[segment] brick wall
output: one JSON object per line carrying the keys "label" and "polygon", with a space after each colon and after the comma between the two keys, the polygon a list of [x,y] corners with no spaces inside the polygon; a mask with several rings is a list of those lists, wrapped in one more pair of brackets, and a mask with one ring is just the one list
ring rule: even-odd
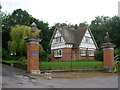
{"label": "brick wall", "polygon": [[[94,56],[89,56],[88,58],[85,56],[80,56],[80,49],[74,49],[74,50],[70,48],[65,48],[63,49],[62,50],[62,57],[54,57],[54,50],[51,50],[51,60],[54,61],[67,61],[74,60],[87,59],[91,59],[91,60],[95,59]],[[76,54],[75,55],[75,53],[76,53]]]}
{"label": "brick wall", "polygon": [[54,50],[51,50],[51,57],[52,61],[64,61],[73,60],[73,54],[70,54],[74,52],[73,51],[71,48],[65,48],[63,49],[62,50],[62,57],[54,57]]}
{"label": "brick wall", "polygon": [[94,60],[96,58],[93,56],[88,56],[90,57],[82,56],[81,55],[81,59],[87,59]]}

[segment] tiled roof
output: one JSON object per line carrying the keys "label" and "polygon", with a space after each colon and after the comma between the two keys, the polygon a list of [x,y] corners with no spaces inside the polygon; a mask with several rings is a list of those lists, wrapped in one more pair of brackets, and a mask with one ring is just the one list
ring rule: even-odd
{"label": "tiled roof", "polygon": [[82,28],[78,29],[72,30],[69,28],[65,28],[59,27],[58,29],[61,34],[66,42],[67,43],[72,43],[73,44],[75,48],[79,47],[80,44],[82,40],[83,36],[84,36],[87,29],[87,27]]}
{"label": "tiled roof", "polygon": [[[80,44],[81,43],[87,29],[88,30],[90,29],[88,27],[78,28],[80,29],[71,30],[70,28],[66,27],[67,28],[63,27],[65,28],[61,27],[56,27],[56,28],[51,39],[50,45],[52,42],[52,40],[57,30],[59,31],[66,42],[68,44],[73,44],[73,48],[78,48]],[[97,48],[97,45],[93,37],[92,35],[92,37],[94,42]],[[92,34],[91,31],[90,34]]]}

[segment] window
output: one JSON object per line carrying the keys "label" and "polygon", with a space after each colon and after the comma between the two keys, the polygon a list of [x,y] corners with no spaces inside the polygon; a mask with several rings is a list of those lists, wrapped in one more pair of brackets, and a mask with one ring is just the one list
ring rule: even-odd
{"label": "window", "polygon": [[89,50],[88,53],[89,56],[94,56],[94,50]]}
{"label": "window", "polygon": [[61,42],[61,37],[56,37],[55,39],[55,43],[57,43]]}
{"label": "window", "polygon": [[86,50],[81,50],[80,52],[81,56],[86,56]]}
{"label": "window", "polygon": [[90,43],[91,43],[91,38],[89,37],[85,37],[85,42]]}
{"label": "window", "polygon": [[54,52],[54,57],[62,57],[62,50],[60,49],[56,50]]}

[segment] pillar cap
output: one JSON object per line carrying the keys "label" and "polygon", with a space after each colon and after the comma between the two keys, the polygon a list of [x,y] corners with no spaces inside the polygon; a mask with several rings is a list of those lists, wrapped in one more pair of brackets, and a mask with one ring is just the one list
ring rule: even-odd
{"label": "pillar cap", "polygon": [[37,38],[35,38],[31,37],[31,38],[24,39],[28,42],[33,42],[31,41],[41,42],[41,39]]}
{"label": "pillar cap", "polygon": [[104,44],[100,47],[105,48],[114,48],[116,45],[112,43],[102,43]]}
{"label": "pillar cap", "polygon": [[103,48],[103,50],[114,50],[114,48]]}

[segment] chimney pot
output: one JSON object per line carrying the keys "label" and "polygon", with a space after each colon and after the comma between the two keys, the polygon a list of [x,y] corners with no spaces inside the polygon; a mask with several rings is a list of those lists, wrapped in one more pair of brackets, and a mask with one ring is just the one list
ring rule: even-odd
{"label": "chimney pot", "polygon": [[64,22],[62,27],[63,29],[67,28],[67,24],[65,23]]}
{"label": "chimney pot", "polygon": [[70,30],[75,30],[74,26],[72,24],[70,27]]}

